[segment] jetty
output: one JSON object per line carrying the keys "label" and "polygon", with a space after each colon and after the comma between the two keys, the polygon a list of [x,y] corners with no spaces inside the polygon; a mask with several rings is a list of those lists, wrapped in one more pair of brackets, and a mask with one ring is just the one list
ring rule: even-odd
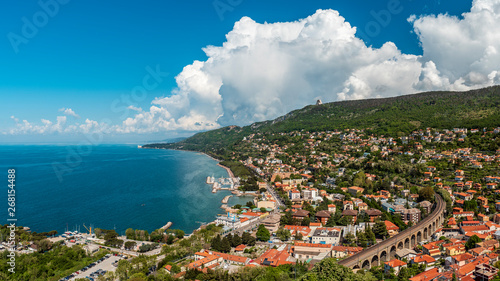
{"label": "jetty", "polygon": [[227,204],[230,197],[232,197],[232,195],[227,195],[229,196],[225,196],[222,200],[221,202],[224,204]]}
{"label": "jetty", "polygon": [[213,176],[209,177],[211,176],[207,177],[206,182],[208,184],[214,184],[215,182],[215,178]]}
{"label": "jetty", "polygon": [[167,224],[160,228],[162,230],[166,230],[171,227],[171,226],[173,223],[169,221]]}

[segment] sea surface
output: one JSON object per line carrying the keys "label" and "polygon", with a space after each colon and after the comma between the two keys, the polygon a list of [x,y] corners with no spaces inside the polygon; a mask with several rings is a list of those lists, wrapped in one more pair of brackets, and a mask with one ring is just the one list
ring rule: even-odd
{"label": "sea surface", "polygon": [[[230,191],[220,191],[215,194],[211,192],[211,186],[206,183],[206,176],[228,177],[226,170],[218,166],[216,161],[200,153],[168,150],[140,149],[135,145],[113,145],[83,146],[51,145],[0,145],[0,173],[3,177],[4,191],[0,197],[0,215],[5,225],[9,219],[7,209],[8,169],[16,169],[16,210],[17,226],[27,226],[36,232],[76,230],[85,231],[84,225],[107,229],[115,229],[122,236],[127,228],[144,229],[150,232],[163,226],[169,221],[173,222],[172,228],[181,229],[189,233],[198,228],[201,224],[213,221],[217,214],[223,213],[220,202],[226,195],[230,195]],[[252,197],[232,197],[228,205],[245,204]]]}

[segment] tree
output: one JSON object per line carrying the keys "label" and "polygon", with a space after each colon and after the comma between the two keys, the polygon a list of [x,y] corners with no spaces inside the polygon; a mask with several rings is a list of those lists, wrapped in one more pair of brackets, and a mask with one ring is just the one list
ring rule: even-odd
{"label": "tree", "polygon": [[350,245],[351,244],[355,241],[355,237],[353,233],[349,232],[350,233],[345,234],[343,238],[344,244]]}
{"label": "tree", "polygon": [[423,200],[427,200],[433,202],[434,200],[434,189],[430,186],[425,186],[427,187],[424,187],[419,191],[419,195]]}
{"label": "tree", "polygon": [[293,218],[291,211],[285,212],[285,216],[284,214],[280,219],[280,224],[281,226],[286,225],[297,225],[299,221],[298,220]]}
{"label": "tree", "polygon": [[97,237],[99,238],[103,232],[102,229],[98,228],[95,228],[94,233],[96,236]]}
{"label": "tree", "polygon": [[124,245],[125,249],[129,250],[135,247],[136,246],[136,242],[132,241],[126,241]]}
{"label": "tree", "polygon": [[242,243],[246,245],[247,245],[247,244],[249,240],[252,236],[251,237],[250,233],[246,232],[243,232],[242,237]]}
{"label": "tree", "polygon": [[37,245],[39,253],[40,252],[45,252],[51,249],[52,247],[52,243],[47,239],[41,239],[43,240],[35,241],[35,243],[33,244]]}
{"label": "tree", "polygon": [[231,246],[234,247],[236,247],[242,244],[242,240],[240,236],[237,234],[235,234],[232,238],[231,242]]}
{"label": "tree", "polygon": [[464,210],[467,211],[476,211],[478,209],[478,205],[476,200],[468,200],[464,201]]}
{"label": "tree", "polygon": [[301,224],[303,226],[308,226],[310,225],[310,221],[311,222],[309,217],[306,217],[302,219]]}
{"label": "tree", "polygon": [[384,222],[380,221],[378,221],[375,225],[373,229],[373,233],[378,237],[384,239],[388,234],[386,226]]}
{"label": "tree", "polygon": [[173,263],[171,265],[172,267],[170,271],[175,274],[176,274],[182,271],[181,270],[181,269],[177,264]]}
{"label": "tree", "polygon": [[220,251],[224,253],[227,253],[231,251],[231,242],[230,242],[228,237],[223,237],[220,246]]}
{"label": "tree", "polygon": [[333,213],[329,216],[331,217],[329,218],[326,225],[324,226],[328,227],[332,227],[336,225],[336,217],[335,213]]}
{"label": "tree", "polygon": [[367,247],[368,241],[365,233],[363,232],[358,232],[357,235],[357,241],[358,245],[364,248]]}
{"label": "tree", "polygon": [[162,240],[164,235],[164,232],[160,229],[153,231],[150,236],[150,238],[149,240],[153,242],[158,242]]}
{"label": "tree", "polygon": [[182,239],[183,238],[185,234],[183,230],[177,229],[175,229],[174,232],[176,236],[178,239]]}
{"label": "tree", "polygon": [[135,230],[131,228],[128,228],[125,233],[126,234],[126,238],[131,240],[135,240],[136,236],[135,238]]}
{"label": "tree", "polygon": [[376,237],[369,223],[368,224],[367,222],[365,232],[369,243],[371,244],[369,245],[374,245],[376,242]]}
{"label": "tree", "polygon": [[170,245],[174,242],[175,238],[173,235],[167,235],[166,243]]}
{"label": "tree", "polygon": [[302,233],[298,231],[297,231],[295,236],[294,239],[300,241],[302,241],[303,237]]}
{"label": "tree", "polygon": [[323,281],[352,280],[368,281],[377,280],[370,272],[364,273],[354,273],[351,269],[338,264],[333,258],[326,258],[319,263],[309,272],[303,276],[300,280],[306,281],[321,280]]}
{"label": "tree", "polygon": [[211,249],[213,249],[215,251],[222,251],[220,250],[221,248],[221,238],[219,234],[217,236],[212,239],[211,244]]}
{"label": "tree", "polygon": [[477,243],[480,243],[482,240],[476,235],[474,235],[469,238],[469,239],[465,244],[466,249],[469,250],[475,248]]}
{"label": "tree", "polygon": [[257,240],[262,241],[267,241],[269,240],[271,235],[270,234],[269,230],[267,230],[263,224],[260,224],[259,226],[256,234]]}
{"label": "tree", "polygon": [[255,237],[251,236],[248,232],[244,232],[242,236],[242,244],[244,244],[248,246],[254,246],[256,241]]}
{"label": "tree", "polygon": [[351,217],[347,216],[343,216],[338,220],[338,224],[342,226],[346,226],[352,223],[352,221]]}
{"label": "tree", "polygon": [[275,178],[274,182],[281,182],[282,180],[280,176],[278,174]]}
{"label": "tree", "polygon": [[110,230],[106,231],[106,233],[104,237],[104,240],[111,240],[118,237],[118,235],[116,231],[114,230]]}
{"label": "tree", "polygon": [[291,236],[291,234],[289,230],[282,227],[280,227],[277,232],[276,234],[278,238],[282,241],[287,241]]}

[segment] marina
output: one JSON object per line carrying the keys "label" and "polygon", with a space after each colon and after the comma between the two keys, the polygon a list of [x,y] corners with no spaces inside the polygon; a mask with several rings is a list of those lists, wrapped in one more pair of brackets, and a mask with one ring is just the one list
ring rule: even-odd
{"label": "marina", "polygon": [[226,178],[222,177],[217,179],[216,178],[212,176],[208,176],[206,180],[206,184],[212,185],[212,193],[215,193],[220,190],[227,190],[232,191],[236,190],[239,185],[239,179],[237,178],[232,177]]}

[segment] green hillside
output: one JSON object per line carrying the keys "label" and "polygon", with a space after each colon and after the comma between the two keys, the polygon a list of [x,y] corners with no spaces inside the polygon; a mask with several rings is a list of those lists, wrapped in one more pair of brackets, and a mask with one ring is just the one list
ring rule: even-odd
{"label": "green hillside", "polygon": [[456,127],[479,128],[500,126],[500,85],[487,88],[465,92],[429,92],[390,98],[335,102],[318,105],[311,105],[291,112],[274,120],[255,123],[246,127],[231,126],[197,134],[185,140],[172,144],[152,144],[143,146],[147,148],[161,148],[191,150],[204,152],[220,158],[227,158],[232,147],[246,136],[253,133],[264,132],[288,132],[296,130],[315,131],[326,131],[341,130],[347,128],[370,128],[372,132],[379,134],[396,135],[406,134],[416,129],[430,127],[441,129],[448,129]]}

